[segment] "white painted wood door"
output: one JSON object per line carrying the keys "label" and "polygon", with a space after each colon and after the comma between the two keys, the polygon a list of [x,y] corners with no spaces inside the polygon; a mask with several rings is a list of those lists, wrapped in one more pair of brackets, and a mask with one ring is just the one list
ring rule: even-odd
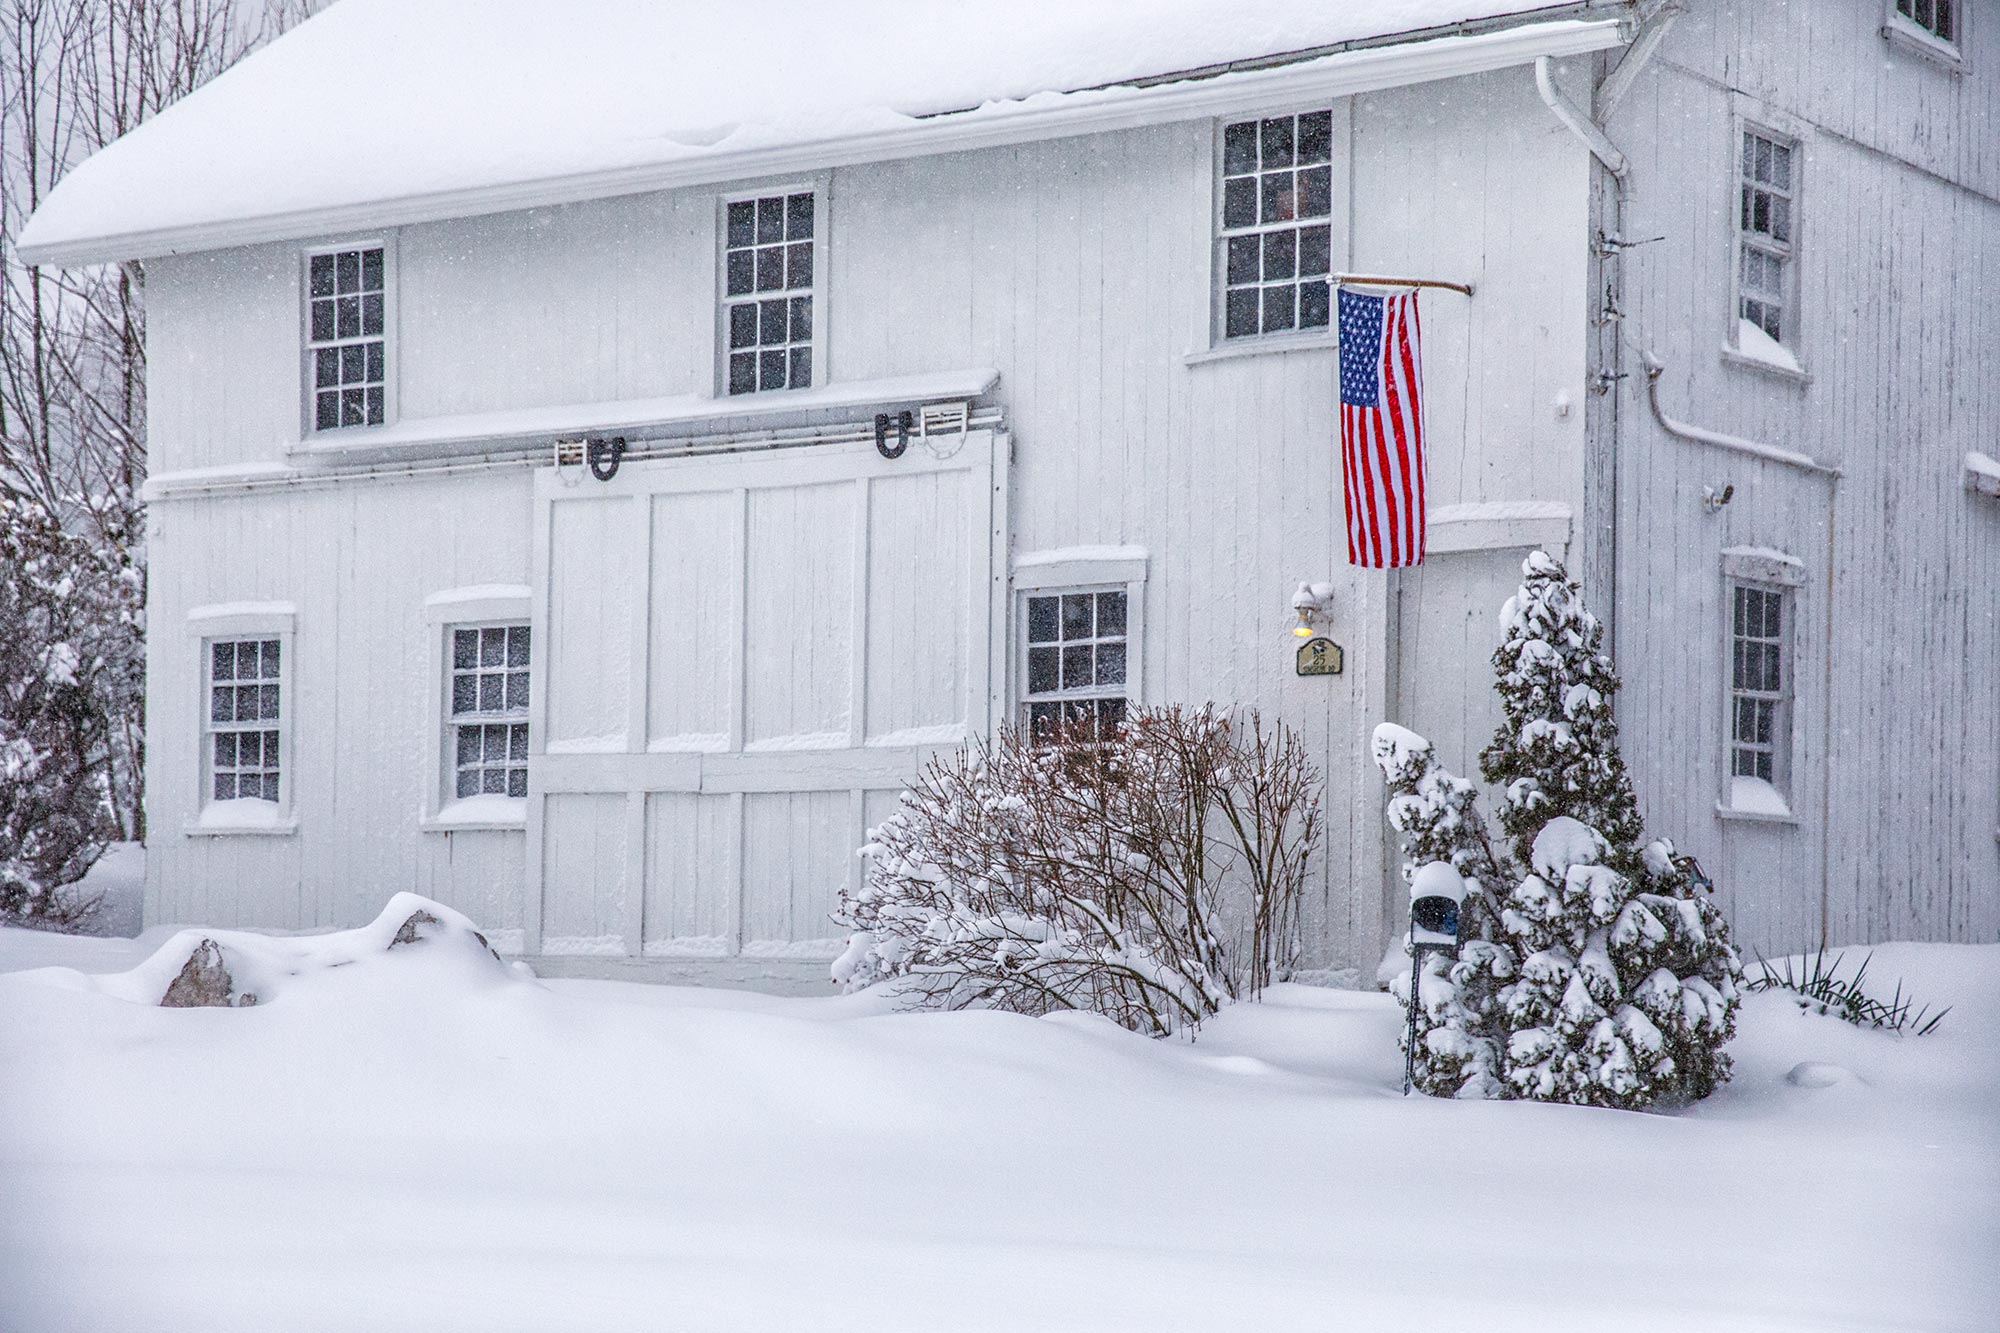
{"label": "white painted wood door", "polygon": [[945,458],[914,441],[901,459],[884,460],[868,442],[627,463],[610,483],[554,468],[537,474],[533,684],[527,913],[529,953],[668,959],[823,958],[838,950],[830,913],[841,887],[858,881],[862,838],[931,756],[992,728],[1003,709],[1006,437],[976,430]]}

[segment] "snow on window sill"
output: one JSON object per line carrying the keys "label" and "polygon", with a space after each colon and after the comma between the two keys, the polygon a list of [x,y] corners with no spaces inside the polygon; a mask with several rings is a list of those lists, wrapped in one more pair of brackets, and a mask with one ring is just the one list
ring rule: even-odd
{"label": "snow on window sill", "polygon": [[1963,73],[1965,69],[1964,55],[1955,43],[1947,42],[1900,15],[1892,12],[1890,19],[1883,27],[1882,34],[1891,44],[1922,55],[1942,67],[1956,73]]}
{"label": "snow on window sill", "polygon": [[1193,366],[1213,361],[1251,356],[1303,351],[1338,350],[1338,334],[1329,330],[1310,334],[1286,334],[1240,338],[1219,343],[1207,349],[1187,352],[1182,359],[1184,366]]}
{"label": "snow on window sill", "polygon": [[1773,785],[1759,778],[1739,776],[1732,778],[1728,800],[1717,803],[1717,816],[1727,820],[1795,825],[1799,822],[1785,798]]}
{"label": "snow on window sill", "polygon": [[186,822],[182,829],[186,836],[288,836],[296,832],[299,823],[295,816],[288,816],[276,803],[254,798],[240,798],[231,800],[207,802],[197,818]]}
{"label": "snow on window sill", "polygon": [[436,813],[420,819],[419,826],[423,831],[443,833],[484,830],[516,831],[526,829],[526,799],[495,794],[484,794],[452,801]]}
{"label": "snow on window sill", "polygon": [[1733,343],[1725,342],[1721,350],[1723,360],[1727,363],[1768,374],[1800,386],[1812,383],[1812,376],[1805,371],[1791,350],[1773,339],[1756,325],[1746,320],[1739,320],[1736,339]]}

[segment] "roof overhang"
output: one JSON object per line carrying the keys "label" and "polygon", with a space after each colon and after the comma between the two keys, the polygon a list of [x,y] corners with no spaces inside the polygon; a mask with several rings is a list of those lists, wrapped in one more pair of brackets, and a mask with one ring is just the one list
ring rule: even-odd
{"label": "roof overhang", "polygon": [[1621,45],[1630,37],[1624,19],[1585,19],[1532,22],[1492,31],[1346,49],[1283,65],[1219,73],[1193,72],[1183,80],[1048,94],[933,117],[915,118],[893,129],[839,138],[730,150],[642,165],[174,228],[112,234],[16,247],[21,262],[40,265],[78,265],[148,258],[578,202],[593,199],[1112,131],[1165,122],[1233,114],[1468,75],[1532,63],[1536,58],[1577,56]]}

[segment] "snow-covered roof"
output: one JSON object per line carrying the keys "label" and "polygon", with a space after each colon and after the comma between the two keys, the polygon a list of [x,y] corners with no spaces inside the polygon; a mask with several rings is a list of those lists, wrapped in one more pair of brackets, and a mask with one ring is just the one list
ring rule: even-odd
{"label": "snow-covered roof", "polygon": [[18,237],[22,258],[39,263],[95,262],[388,225],[1059,134],[1181,114],[1218,114],[1217,97],[1287,87],[1279,79],[1340,69],[1372,88],[1606,47],[1618,41],[1619,0],[1537,5],[1533,0],[1037,0],[971,5],[903,0],[342,0],[72,170]]}

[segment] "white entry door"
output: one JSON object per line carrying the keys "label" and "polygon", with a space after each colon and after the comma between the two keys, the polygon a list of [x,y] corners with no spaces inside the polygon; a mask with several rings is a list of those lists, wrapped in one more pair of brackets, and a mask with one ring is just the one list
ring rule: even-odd
{"label": "white entry door", "polygon": [[993,727],[1003,708],[1006,438],[976,429],[944,457],[915,442],[899,460],[884,460],[868,442],[626,463],[608,484],[570,468],[536,476],[536,579],[527,912],[529,953],[677,959],[821,959],[838,951],[830,912],[842,887],[858,881],[862,838],[931,757]]}

